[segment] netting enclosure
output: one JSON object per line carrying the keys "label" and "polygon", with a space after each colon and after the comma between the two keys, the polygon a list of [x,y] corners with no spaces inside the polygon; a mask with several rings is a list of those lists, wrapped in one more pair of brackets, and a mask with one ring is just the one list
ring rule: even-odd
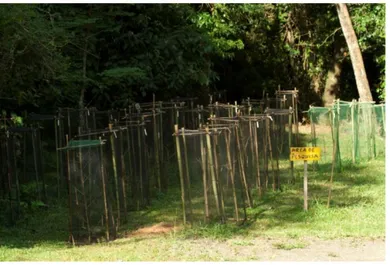
{"label": "netting enclosure", "polygon": [[341,170],[342,165],[341,161],[349,161],[356,163],[375,158],[376,156],[385,154],[385,104],[376,105],[370,102],[359,102],[355,101],[349,102],[336,100],[330,107],[317,107],[311,106],[308,112],[311,123],[311,138],[312,146],[317,146],[322,148],[322,159],[317,163],[330,163],[334,160],[336,165],[336,169]]}

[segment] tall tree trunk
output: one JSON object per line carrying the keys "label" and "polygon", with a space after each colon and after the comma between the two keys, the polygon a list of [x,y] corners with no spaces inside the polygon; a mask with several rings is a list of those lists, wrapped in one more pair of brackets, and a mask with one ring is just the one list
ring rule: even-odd
{"label": "tall tree trunk", "polygon": [[367,78],[361,51],[359,47],[358,42],[346,4],[336,4],[337,11],[339,19],[342,29],[344,35],[350,52],[352,64],[354,71],[358,91],[361,101],[373,101],[373,100],[369,85]]}

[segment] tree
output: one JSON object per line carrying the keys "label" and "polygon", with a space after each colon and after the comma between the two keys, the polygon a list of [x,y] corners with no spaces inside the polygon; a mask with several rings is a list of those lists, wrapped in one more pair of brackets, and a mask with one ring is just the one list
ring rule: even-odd
{"label": "tree", "polygon": [[373,101],[373,100],[365,70],[364,64],[361,51],[359,45],[352,23],[346,4],[336,4],[337,11],[339,19],[342,29],[344,35],[349,49],[355,76],[357,86],[359,94],[361,100],[366,102],[369,101]]}

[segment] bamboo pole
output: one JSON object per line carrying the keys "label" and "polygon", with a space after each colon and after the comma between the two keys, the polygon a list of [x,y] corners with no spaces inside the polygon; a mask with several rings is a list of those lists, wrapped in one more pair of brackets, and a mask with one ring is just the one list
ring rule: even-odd
{"label": "bamboo pole", "polygon": [[146,140],[147,132],[145,126],[144,116],[141,116],[142,123],[142,127],[144,132],[142,135],[142,143],[144,151],[143,153],[144,155],[143,157],[144,161],[143,166],[145,171],[143,175],[144,183],[144,192],[146,199],[146,204],[149,205],[150,205],[150,196],[149,177],[149,166],[148,168],[149,160],[149,151],[147,147]]}
{"label": "bamboo pole", "polygon": [[60,161],[58,146],[59,148],[58,139],[59,139],[58,134],[58,130],[57,126],[59,126],[59,121],[56,117],[54,120],[55,135],[55,139],[56,157],[56,162],[57,180],[57,196],[59,200],[60,198],[60,170],[59,159]]}
{"label": "bamboo pole", "polygon": [[[293,111],[292,113],[292,108],[290,105],[289,110],[290,111],[289,114],[289,132],[288,136],[289,150],[292,146],[292,119]],[[295,178],[293,170],[294,170],[294,162],[292,161],[290,161],[290,174],[291,182],[294,183],[295,183]],[[314,139],[312,137],[312,145]],[[311,129],[313,130],[313,123]]]}
{"label": "bamboo pole", "polygon": [[211,141],[209,132],[209,128],[207,125],[205,129],[206,133],[206,139],[207,151],[208,157],[209,167],[211,178],[213,191],[216,204],[217,211],[219,216],[221,216],[221,208],[219,195],[216,177],[215,172],[213,157]]}
{"label": "bamboo pole", "polygon": [[[117,169],[116,156],[115,149],[114,132],[111,132],[110,135],[110,140],[112,156],[113,171],[114,175],[115,190],[117,209],[117,218],[116,231],[118,231],[121,223],[120,219],[121,219],[120,207],[119,190],[118,178]],[[112,131],[112,125],[110,122],[109,126],[109,130]]]}
{"label": "bamboo pole", "polygon": [[123,148],[124,150],[123,136],[123,132],[124,131],[120,130],[120,150],[121,168],[121,178],[122,190],[124,214],[124,221],[126,224],[127,220],[127,203],[126,184],[126,171],[124,155]]}
{"label": "bamboo pole", "polygon": [[158,191],[161,192],[161,181],[160,168],[160,164],[159,151],[160,153],[159,147],[158,134],[157,130],[156,115],[155,109],[153,107],[153,127],[154,145],[155,164],[156,167],[155,172],[155,174],[157,182]]}
{"label": "bamboo pole", "polygon": [[258,120],[256,123],[256,126],[254,126],[254,139],[255,151],[256,177],[259,197],[263,196],[262,195],[261,186],[261,178],[260,174],[259,157],[258,142],[258,138],[257,129],[259,125]]}
{"label": "bamboo pole", "polygon": [[46,189],[45,178],[44,161],[43,152],[40,129],[39,128],[39,122],[38,124],[38,131],[37,129],[38,134],[37,138],[38,144],[38,152],[40,160],[41,177],[42,183],[43,196],[43,200],[46,204],[47,200],[47,194]]}
{"label": "bamboo pole", "polygon": [[[214,134],[213,139],[213,151],[215,163],[215,171],[216,179],[219,195],[220,204],[221,208],[221,219],[222,223],[225,223],[225,207],[224,202],[223,189],[221,183],[219,172],[219,162],[217,149],[217,145],[218,139],[216,134]],[[214,132],[216,133],[217,131],[214,127]],[[215,119],[215,114],[214,117]]]}
{"label": "bamboo pole", "polygon": [[[72,188],[71,182],[70,165],[70,157],[69,150],[67,150],[67,170],[68,190],[68,201],[69,217],[68,221],[69,229],[69,241],[72,242],[73,246],[75,246],[75,243],[73,233],[72,211],[73,207],[72,206],[71,192]],[[69,139],[67,134],[66,137],[66,145],[68,145]]]}
{"label": "bamboo pole", "polygon": [[182,160],[180,146],[180,142],[178,137],[179,133],[178,125],[176,124],[174,125],[175,137],[176,147],[177,159],[178,163],[179,173],[181,188],[182,207],[183,213],[183,223],[185,226],[187,222],[186,219],[186,203],[185,192],[184,177],[182,164]]}
{"label": "bamboo pole", "polygon": [[231,136],[229,131],[225,130],[225,137],[226,151],[227,159],[228,165],[227,163],[228,170],[232,184],[233,200],[234,201],[235,213],[236,220],[238,223],[239,219],[238,205],[236,191],[235,185],[234,174],[232,167],[232,163],[230,151],[230,145],[231,147],[230,140],[231,142],[230,136]]}
{"label": "bamboo pole", "polygon": [[[89,220],[88,205],[87,198],[86,200],[85,181],[83,171],[83,161],[81,148],[77,148],[79,149],[79,163],[80,169],[79,167],[80,173],[80,177],[81,189],[84,207],[84,211],[85,219],[87,227],[88,237],[88,242],[91,243],[91,233]],[[81,127],[78,127],[78,133],[81,134]]]}
{"label": "bamboo pole", "polygon": [[267,135],[269,150],[270,158],[271,162],[271,166],[273,173],[273,191],[275,191],[275,185],[276,173],[274,167],[273,154],[272,149],[272,144],[270,136],[270,129],[269,120],[267,120],[266,123],[267,131]]}
{"label": "bamboo pole", "polygon": [[[104,207],[105,218],[106,236],[106,240],[108,241],[110,240],[109,223],[108,209],[107,202],[107,196],[105,178],[104,161],[103,146],[102,144],[100,147],[100,165],[102,184],[103,195]],[[102,142],[101,136],[100,138],[99,136],[99,141]]]}
{"label": "bamboo pole", "polygon": [[[336,156],[337,148],[335,135],[333,132],[333,127],[332,130],[332,140],[333,144],[332,157],[332,164],[331,173],[328,190],[328,195],[327,208],[331,207],[330,206],[331,194],[331,190],[332,188],[334,171],[336,160]],[[330,114],[332,118],[330,119],[334,119],[335,113],[332,114],[332,111]]]}
{"label": "bamboo pole", "polygon": [[239,168],[240,173],[244,186],[246,197],[250,208],[251,207],[252,209],[253,205],[253,204],[249,187],[247,181],[245,171],[243,158],[240,140],[238,126],[235,126],[236,133],[236,137],[238,150]]}
{"label": "bamboo pole", "polygon": [[25,181],[27,178],[27,132],[24,132],[23,135],[23,149],[24,147],[23,152],[23,180]]}
{"label": "bamboo pole", "polygon": [[354,137],[356,137],[356,129],[357,129],[355,125],[355,110],[356,100],[352,100],[351,106],[351,110],[352,130],[352,161],[355,165],[356,161],[356,140],[358,140]]}
{"label": "bamboo pole", "polygon": [[[268,155],[268,151],[267,147],[268,139],[268,132],[267,121],[266,121],[264,126],[262,126],[262,136],[264,157],[265,176],[265,185],[266,191],[268,188],[269,170]],[[264,123],[262,124],[264,125]]]}
{"label": "bamboo pole", "polygon": [[32,142],[33,152],[34,168],[35,172],[36,186],[38,198],[38,200],[41,200],[41,193],[39,187],[39,178],[38,169],[36,153],[35,138],[35,129],[32,128]]}
{"label": "bamboo pole", "polygon": [[[202,168],[203,184],[204,196],[205,216],[205,222],[207,222],[210,220],[209,211],[208,200],[207,181],[207,176],[206,157],[206,152],[204,144],[203,135],[200,135],[200,140],[201,156]],[[199,127],[201,128],[202,125],[201,122]]]}
{"label": "bamboo pole", "polygon": [[[6,145],[5,143],[6,149],[6,157],[7,171],[8,183],[8,187],[9,195],[8,193],[9,198],[9,202],[10,212],[12,222],[13,222],[15,218],[13,213],[12,194],[12,171],[10,157],[11,159],[10,153],[9,140],[10,142],[9,134],[7,131],[6,141]],[[16,168],[15,169],[16,171]]]}
{"label": "bamboo pole", "polygon": [[17,162],[16,153],[15,138],[13,138],[12,145],[13,150],[14,150],[13,154],[14,156],[13,161],[14,159],[15,177],[16,192],[17,206],[17,213],[19,216],[20,212],[20,207],[21,203],[20,198],[20,188],[18,172]]}
{"label": "bamboo pole", "polygon": [[[139,182],[140,200],[142,206],[144,204],[144,200],[143,183],[143,170],[142,159],[142,155],[140,155],[139,158]],[[144,153],[142,151],[141,140],[140,121],[138,120],[137,132],[138,138],[138,150],[139,154],[140,154]]]}
{"label": "bamboo pole", "polygon": [[[276,163],[276,179],[274,176],[273,183],[273,189],[280,189],[280,184],[279,173],[280,175],[279,168],[279,156],[280,150],[278,144],[279,146],[279,136],[277,130],[275,129],[276,125],[274,124],[276,123],[275,120],[272,124],[274,135],[276,143],[275,145],[276,147],[275,157]],[[275,119],[276,121],[276,116]]]}
{"label": "bamboo pole", "polygon": [[255,159],[254,152],[255,154],[254,148],[254,144],[253,137],[254,139],[253,132],[252,123],[249,119],[248,123],[249,125],[249,139],[250,143],[251,157],[251,167],[250,171],[251,175],[251,178],[253,178],[254,172],[255,163]]}
{"label": "bamboo pole", "polygon": [[186,170],[185,179],[186,190],[189,212],[189,220],[192,226],[193,219],[192,214],[191,190],[190,184],[189,169],[188,162],[187,149],[187,145],[185,135],[185,131],[183,126],[182,130],[183,144],[184,154],[185,172]]}

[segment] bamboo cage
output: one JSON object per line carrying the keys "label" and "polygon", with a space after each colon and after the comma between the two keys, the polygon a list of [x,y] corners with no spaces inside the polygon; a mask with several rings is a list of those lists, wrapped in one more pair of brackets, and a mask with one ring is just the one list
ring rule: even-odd
{"label": "bamboo cage", "polygon": [[179,173],[182,201],[183,222],[192,224],[202,222],[218,221],[222,223],[233,221],[240,222],[246,219],[245,209],[246,209],[245,199],[244,184],[238,169],[235,146],[235,126],[230,126],[225,124],[215,125],[213,126],[203,126],[197,130],[179,129],[177,125],[173,127],[175,131],[173,135],[176,143],[176,151]]}

